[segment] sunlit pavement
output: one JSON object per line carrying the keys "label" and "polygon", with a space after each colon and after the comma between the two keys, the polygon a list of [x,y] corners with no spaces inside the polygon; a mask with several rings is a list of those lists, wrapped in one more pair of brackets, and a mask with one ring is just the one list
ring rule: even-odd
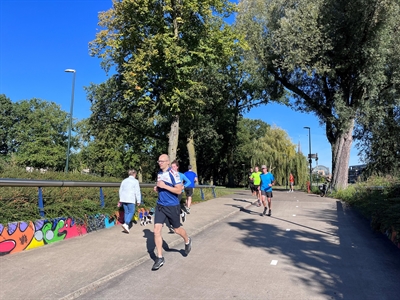
{"label": "sunlit pavement", "polygon": [[251,204],[256,201],[249,191],[242,190],[231,196],[207,201],[193,206],[184,226],[193,239],[192,251],[186,258],[182,239],[175,234],[169,234],[167,228],[163,229],[165,265],[157,271],[151,271],[154,244],[151,226],[134,225],[129,234],[124,234],[119,226],[21,253],[1,257],[0,299],[75,299],[184,299],[396,299],[400,293],[400,251],[388,240],[380,234],[371,231],[366,221],[360,218],[339,201],[299,192],[274,191],[272,217],[261,216],[262,208]]}

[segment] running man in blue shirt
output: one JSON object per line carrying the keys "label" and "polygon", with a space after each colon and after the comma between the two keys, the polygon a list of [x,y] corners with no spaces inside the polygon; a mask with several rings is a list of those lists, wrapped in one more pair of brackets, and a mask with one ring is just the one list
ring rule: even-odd
{"label": "running man in blue shirt", "polygon": [[163,265],[165,261],[162,253],[163,251],[162,245],[163,241],[161,233],[163,225],[167,219],[174,229],[175,233],[181,236],[185,243],[185,252],[187,256],[191,250],[192,243],[191,239],[187,234],[185,230],[180,223],[180,206],[178,196],[182,191],[183,187],[178,173],[173,170],[169,167],[170,160],[167,154],[162,154],[159,158],[158,162],[160,169],[157,178],[157,184],[153,189],[158,192],[158,198],[155,210],[154,225],[154,237],[157,253],[157,257],[151,270],[158,270]]}
{"label": "running man in blue shirt", "polygon": [[183,174],[191,181],[191,184],[187,187],[185,187],[186,198],[186,211],[189,215],[190,213],[190,208],[192,200],[192,198],[195,186],[195,183],[198,182],[197,174],[193,171],[192,172],[192,167],[190,164],[188,167],[188,171]]}
{"label": "running man in blue shirt", "polygon": [[177,160],[174,160],[171,164],[171,168],[176,172],[178,172],[180,179],[183,184],[183,186],[182,193],[178,195],[178,198],[181,205],[181,212],[182,222],[185,222],[186,216],[186,212],[182,208],[182,204],[181,202],[182,196],[186,188],[191,185],[191,181],[182,173],[178,171],[179,167],[179,164]]}
{"label": "running man in blue shirt", "polygon": [[[261,193],[262,203],[264,207],[264,210],[262,214],[264,217],[267,213],[269,207],[269,211],[268,216],[271,216],[272,212],[272,196],[273,198],[272,189],[273,184],[274,185],[275,181],[274,177],[272,173],[268,172],[266,165],[262,165],[262,173],[260,176],[261,181],[260,186]],[[268,203],[268,209],[267,207],[266,198]]]}

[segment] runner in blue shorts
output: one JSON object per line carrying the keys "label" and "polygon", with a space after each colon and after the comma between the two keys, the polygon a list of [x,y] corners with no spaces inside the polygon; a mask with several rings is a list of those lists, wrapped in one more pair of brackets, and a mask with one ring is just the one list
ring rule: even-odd
{"label": "runner in blue shorts", "polygon": [[[262,174],[260,175],[261,183],[260,182],[261,197],[262,203],[264,207],[264,212],[263,210],[262,216],[266,215],[269,207],[269,211],[268,215],[271,216],[272,212],[272,196],[273,198],[272,189],[273,184],[274,185],[275,181],[274,177],[272,173],[268,172],[266,165],[262,165]],[[267,208],[267,203],[268,201],[268,206]],[[267,198],[267,202],[266,201]]]}

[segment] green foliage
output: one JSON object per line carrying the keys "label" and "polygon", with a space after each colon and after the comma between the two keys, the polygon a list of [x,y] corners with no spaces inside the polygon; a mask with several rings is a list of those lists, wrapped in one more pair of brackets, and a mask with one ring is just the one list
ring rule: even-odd
{"label": "green foliage", "polygon": [[[118,200],[118,188],[104,188],[105,208],[100,208],[100,197],[99,188],[69,187],[42,187],[46,218],[68,217],[72,217],[85,220],[87,216],[93,215],[100,213],[111,215],[115,213]],[[2,213],[0,217],[0,224],[5,224],[10,222],[35,220],[41,218],[38,209],[38,187],[0,187],[0,210]],[[0,178],[12,178],[42,180],[77,181],[91,181],[120,182],[121,180],[114,178],[103,178],[80,174],[76,172],[62,173],[50,171],[43,173],[39,171],[29,172],[22,168],[14,167],[7,165],[0,172]]]}
{"label": "green foliage", "polygon": [[[60,109],[59,105],[52,102],[47,102],[39,99],[23,100],[12,104],[3,94],[0,98],[2,109],[1,126],[5,126],[1,129],[0,153],[19,166],[39,168],[50,168],[54,170],[62,170],[65,165],[67,142],[66,130],[68,126],[68,121],[67,114]],[[76,145],[74,137],[72,138],[71,147]]]}
{"label": "green foliage", "polygon": [[393,231],[400,232],[400,178],[393,177],[389,176],[383,177],[372,176],[363,182],[359,182],[351,186],[346,189],[337,191],[334,197],[341,199],[358,210],[366,218],[371,220],[371,225],[374,230],[378,230],[382,232]]}
{"label": "green foliage", "polygon": [[0,94],[0,155],[4,157],[5,156],[11,153],[13,141],[12,141],[10,128],[12,128],[15,122],[15,118],[12,116],[14,115],[13,110],[13,105],[10,99],[5,96],[4,94]]}
{"label": "green foliage", "polygon": [[[179,132],[173,132],[172,126],[167,129],[166,124],[179,126],[180,120],[185,120],[189,123],[193,122],[193,112],[213,99],[202,94],[207,88],[208,81],[202,79],[209,71],[208,66],[223,58],[230,58],[238,38],[222,20],[235,10],[235,4],[220,0],[204,1],[193,0],[184,2],[149,0],[132,1],[126,0],[113,3],[112,9],[99,14],[99,23],[104,29],[97,34],[95,40],[90,43],[91,55],[101,57],[103,68],[107,71],[113,65],[119,73],[103,86],[92,86],[90,99],[95,104],[93,118],[97,120],[107,114],[110,118],[102,126],[113,123],[138,129],[140,136],[151,131],[146,137],[154,138],[164,152],[164,144],[168,137],[168,152],[173,160],[176,156]],[[135,152],[141,146],[133,141]],[[109,94],[109,97],[102,97],[100,91],[104,94]],[[186,132],[183,140],[191,134]],[[135,123],[132,118],[140,121]],[[186,128],[185,123],[181,128]]]}
{"label": "green foliage", "polygon": [[293,173],[296,181],[296,185],[301,186],[305,185],[307,170],[306,159],[303,154],[295,152],[296,145],[292,144],[291,140],[285,131],[276,127],[267,127],[266,132],[251,141],[248,146],[247,155],[251,160],[251,166],[260,166],[264,164],[270,169],[274,176],[278,185],[285,185],[288,179],[289,173]]}
{"label": "green foliage", "polygon": [[102,64],[106,71],[114,64],[121,78],[119,89],[120,95],[125,101],[120,103],[121,111],[125,111],[140,108],[148,112],[158,111],[162,115],[176,115],[193,105],[193,101],[187,94],[194,85],[201,85],[201,82],[195,81],[192,74],[198,70],[200,64],[216,56],[214,49],[208,45],[208,37],[215,30],[207,24],[215,17],[212,12],[224,15],[234,11],[234,4],[230,4],[224,1],[205,1],[199,2],[194,0],[183,3],[172,1],[143,0],[137,1],[126,1],[114,2],[113,8],[108,11],[99,14],[100,24],[104,29],[98,33],[95,40],[90,43],[91,54],[103,59]]}
{"label": "green foliage", "polygon": [[[391,175],[398,176],[400,173],[400,144],[398,136],[400,131],[400,97],[399,86],[394,84],[393,87],[382,93],[376,101],[371,101],[371,105],[374,112],[373,114],[368,114],[361,112],[358,117],[359,124],[355,131],[355,135],[358,139],[358,145],[359,152],[363,157],[363,161],[367,163],[367,167],[364,173],[371,175]],[[387,103],[385,106],[380,106],[377,102]]]}

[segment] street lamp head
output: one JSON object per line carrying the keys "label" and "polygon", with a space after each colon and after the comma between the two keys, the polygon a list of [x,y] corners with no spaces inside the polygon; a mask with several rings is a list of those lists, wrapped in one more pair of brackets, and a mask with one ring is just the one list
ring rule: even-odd
{"label": "street lamp head", "polygon": [[69,72],[74,73],[77,71],[73,69],[66,69],[65,72]]}
{"label": "street lamp head", "polygon": [[306,126],[305,125],[304,129],[310,129],[310,127]]}

